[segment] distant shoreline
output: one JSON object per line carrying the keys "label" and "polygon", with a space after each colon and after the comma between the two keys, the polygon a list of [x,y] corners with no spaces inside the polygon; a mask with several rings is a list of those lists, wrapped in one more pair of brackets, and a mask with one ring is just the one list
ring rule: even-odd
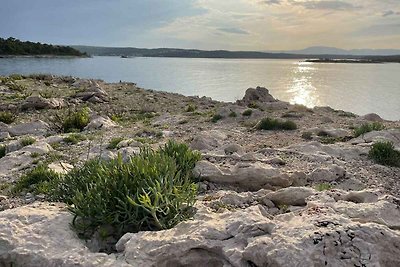
{"label": "distant shoreline", "polygon": [[83,56],[65,55],[0,55],[0,58],[89,58],[92,56]]}

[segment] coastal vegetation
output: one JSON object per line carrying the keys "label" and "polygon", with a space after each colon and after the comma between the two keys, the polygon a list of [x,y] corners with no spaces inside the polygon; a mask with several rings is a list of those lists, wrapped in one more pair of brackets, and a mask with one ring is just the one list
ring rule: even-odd
{"label": "coastal vegetation", "polygon": [[374,122],[372,123],[365,123],[360,126],[355,128],[354,131],[354,136],[357,137],[358,137],[372,131],[380,131],[384,129],[385,129],[385,127],[382,123],[378,122]]}
{"label": "coastal vegetation", "polygon": [[60,46],[56,45],[44,44],[39,42],[21,41],[15,38],[10,37],[6,39],[0,37],[0,55],[45,55],[68,56],[86,56],[86,54],[79,51],[71,47],[67,46]]}
{"label": "coastal vegetation", "polygon": [[374,144],[373,144],[369,152],[369,157],[375,161],[377,163],[383,165],[396,167],[400,167],[400,151],[395,150],[394,144],[392,142],[388,141],[381,141]]}
{"label": "coastal vegetation", "polygon": [[284,121],[277,119],[266,117],[268,118],[264,118],[256,125],[256,129],[261,130],[293,130],[297,129],[297,127],[296,123],[290,120],[286,120]]}

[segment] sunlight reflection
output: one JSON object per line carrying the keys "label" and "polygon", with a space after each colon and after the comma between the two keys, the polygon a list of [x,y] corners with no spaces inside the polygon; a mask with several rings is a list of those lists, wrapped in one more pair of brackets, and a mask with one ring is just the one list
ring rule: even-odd
{"label": "sunlight reflection", "polygon": [[315,69],[311,64],[302,62],[297,64],[297,66],[294,70],[293,75],[293,82],[289,86],[288,92],[291,94],[290,101],[292,103],[300,104],[304,105],[308,107],[313,107],[317,105],[318,99],[317,90],[312,84],[312,80],[313,72]]}

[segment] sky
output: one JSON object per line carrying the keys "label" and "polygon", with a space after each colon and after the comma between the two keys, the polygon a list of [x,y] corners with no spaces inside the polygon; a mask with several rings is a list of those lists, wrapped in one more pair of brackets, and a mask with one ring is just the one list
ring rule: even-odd
{"label": "sky", "polygon": [[193,48],[211,50],[215,49],[268,51],[273,50],[290,50],[301,49],[311,46],[328,46],[349,49],[366,48],[383,49],[400,49],[400,0],[1,0],[0,11],[0,37],[14,37],[18,39],[68,45],[83,45],[141,47],[155,48],[160,47]]}

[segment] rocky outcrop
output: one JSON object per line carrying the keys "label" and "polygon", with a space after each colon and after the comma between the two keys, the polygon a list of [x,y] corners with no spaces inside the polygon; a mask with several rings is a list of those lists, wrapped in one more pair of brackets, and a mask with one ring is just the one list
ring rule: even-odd
{"label": "rocky outcrop", "polygon": [[[398,204],[393,203],[384,196],[380,197],[376,204],[366,203],[354,203],[342,201],[337,201],[329,195],[340,195],[344,192],[314,193],[308,189],[294,188],[291,192],[287,192],[287,201],[291,201],[289,197],[289,193],[304,197],[311,194],[312,201],[306,200],[307,206],[294,212],[278,215],[273,218],[269,213],[270,208],[260,205],[251,206],[243,209],[226,210],[222,212],[211,212],[205,208],[200,208],[194,220],[183,223],[170,230],[158,232],[144,232],[136,234],[127,234],[117,243],[117,248],[129,264],[136,266],[235,266],[239,267],[260,266],[333,266],[396,266],[400,264],[400,248],[397,244],[400,237],[399,231],[390,229],[390,222],[380,210],[383,204],[398,210]],[[345,212],[340,207],[346,205],[356,207]],[[390,214],[391,220],[400,218],[400,213]],[[372,218],[372,211],[376,212]],[[370,209],[365,209],[368,204]]]}
{"label": "rocky outcrop", "polygon": [[240,105],[246,105],[259,102],[275,102],[279,101],[275,99],[269,92],[269,90],[264,87],[259,87],[259,86],[254,89],[255,88],[248,88],[245,93],[245,95],[242,100],[238,100],[237,103]]}
{"label": "rocky outcrop", "polygon": [[280,172],[277,168],[272,167],[271,165],[258,162],[252,163],[240,162],[235,165],[225,167],[216,165],[210,162],[204,160],[197,163],[194,170],[194,174],[204,180],[216,183],[236,185],[242,188],[252,190],[258,190],[264,188],[270,189],[271,188],[281,188],[290,186],[292,182],[289,176]]}
{"label": "rocky outcrop", "polygon": [[77,98],[81,99],[83,101],[87,101],[95,103],[103,103],[108,101],[108,95],[106,91],[104,91],[97,83],[92,85],[83,91],[77,93],[74,97]]}

